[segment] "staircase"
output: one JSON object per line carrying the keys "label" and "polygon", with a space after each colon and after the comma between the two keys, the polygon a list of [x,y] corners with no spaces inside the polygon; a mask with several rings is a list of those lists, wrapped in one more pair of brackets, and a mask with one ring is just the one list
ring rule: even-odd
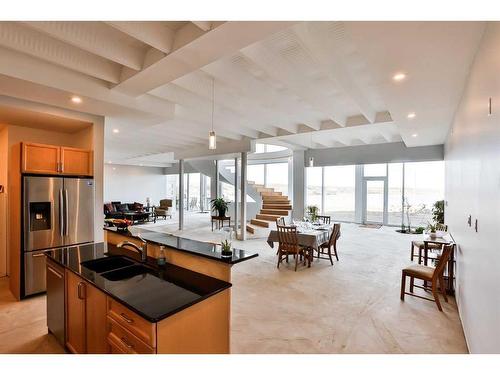
{"label": "staircase", "polygon": [[262,185],[256,184],[248,180],[248,184],[253,186],[255,191],[259,192],[262,200],[262,207],[259,214],[257,214],[255,219],[251,219],[249,224],[246,227],[247,232],[254,234],[256,227],[269,228],[269,224],[274,222],[279,218],[283,216],[288,216],[289,212],[292,208],[290,201],[287,196],[285,196],[280,192],[274,190],[274,188],[267,188]]}

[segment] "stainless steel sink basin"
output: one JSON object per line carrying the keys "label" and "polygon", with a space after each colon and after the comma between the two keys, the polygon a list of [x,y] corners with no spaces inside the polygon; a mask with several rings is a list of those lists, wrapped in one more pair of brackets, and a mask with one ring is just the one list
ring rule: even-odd
{"label": "stainless steel sink basin", "polygon": [[116,281],[128,279],[136,276],[154,272],[149,268],[139,264],[135,264],[130,266],[103,273],[102,272],[101,276],[108,280],[112,281]]}
{"label": "stainless steel sink basin", "polygon": [[124,257],[120,256],[112,256],[109,257],[92,260],[82,262],[81,265],[89,269],[94,272],[101,273],[133,265],[135,262]]}

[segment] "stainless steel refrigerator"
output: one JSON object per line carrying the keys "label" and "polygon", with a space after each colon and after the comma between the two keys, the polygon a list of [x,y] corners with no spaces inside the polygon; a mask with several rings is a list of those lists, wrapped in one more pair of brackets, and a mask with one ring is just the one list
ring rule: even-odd
{"label": "stainless steel refrigerator", "polygon": [[65,247],[94,241],[94,184],[93,179],[62,177],[23,176],[23,253],[22,292],[23,297],[42,292],[46,290],[46,272],[44,251],[59,247]]}

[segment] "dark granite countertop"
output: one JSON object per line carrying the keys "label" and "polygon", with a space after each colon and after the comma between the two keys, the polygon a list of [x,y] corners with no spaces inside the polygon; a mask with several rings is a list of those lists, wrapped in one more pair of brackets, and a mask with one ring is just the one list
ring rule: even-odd
{"label": "dark granite countertop", "polygon": [[135,227],[129,227],[129,231],[118,231],[116,227],[104,227],[104,230],[115,232],[130,237],[138,237],[143,239],[148,242],[173,248],[177,250],[200,256],[232,265],[258,256],[258,253],[251,253],[244,250],[236,249],[233,248],[233,253],[231,257],[226,257],[222,256],[220,249],[213,244],[195,240],[187,239],[164,233],[152,231],[146,229]]}
{"label": "dark granite countertop", "polygon": [[128,278],[114,281],[104,277],[102,273],[95,272],[82,265],[83,262],[110,256],[129,255],[128,258],[138,260],[136,256],[129,256],[130,252],[120,249],[113,245],[101,243],[64,248],[48,251],[44,253],[50,258],[81,277],[105,293],[123,304],[150,322],[157,322],[222,291],[231,287],[230,283],[183,268],[168,263],[164,266],[157,266],[152,259],[148,258],[148,263],[142,265],[148,267],[146,271]]}

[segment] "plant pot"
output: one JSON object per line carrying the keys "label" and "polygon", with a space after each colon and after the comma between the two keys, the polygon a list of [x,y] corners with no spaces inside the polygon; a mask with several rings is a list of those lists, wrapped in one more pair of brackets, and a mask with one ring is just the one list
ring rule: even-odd
{"label": "plant pot", "polygon": [[226,210],[224,209],[219,209],[218,212],[219,217],[225,217]]}
{"label": "plant pot", "polygon": [[227,251],[223,250],[221,253],[221,256],[224,257],[232,257],[232,252],[231,250]]}
{"label": "plant pot", "polygon": [[430,232],[429,235],[430,238],[436,238],[437,237],[436,232]]}

